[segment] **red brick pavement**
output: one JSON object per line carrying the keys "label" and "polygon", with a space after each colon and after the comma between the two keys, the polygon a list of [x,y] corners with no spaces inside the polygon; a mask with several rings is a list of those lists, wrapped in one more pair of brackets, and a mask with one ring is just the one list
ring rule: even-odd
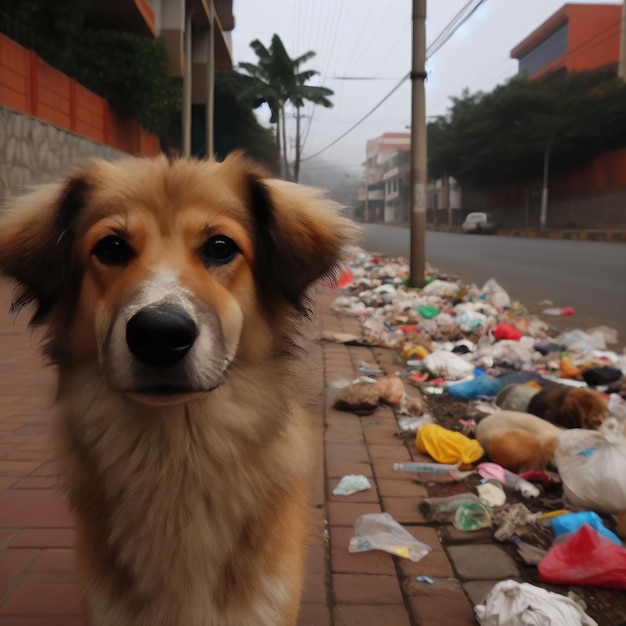
{"label": "red brick pavement", "polygon": [[[398,428],[392,410],[380,407],[372,416],[361,418],[334,410],[323,384],[341,377],[353,377],[360,361],[378,362],[389,371],[394,371],[392,356],[384,352],[325,343],[313,350],[310,356],[311,383],[316,385],[324,420],[315,420],[319,442],[317,450],[318,469],[313,478],[314,535],[309,549],[307,575],[298,626],[463,626],[475,623],[470,605],[454,574],[436,531],[425,525],[416,505],[426,492],[409,477],[392,471],[393,461],[408,460],[417,455],[394,435]],[[81,623],[74,574],[74,536],[72,519],[61,497],[54,492],[54,468],[48,463],[52,410],[53,371],[45,368],[36,351],[37,340],[26,334],[26,314],[16,322],[6,312],[11,292],[6,285],[0,285],[0,622],[0,626],[77,626]],[[396,520],[404,524],[415,537],[431,545],[434,550],[417,565],[381,552],[349,554],[347,548],[356,518],[363,513],[389,511]],[[338,479],[349,472],[373,477],[374,489],[341,499],[330,494]],[[318,325],[327,330],[359,333],[357,320],[337,318],[328,311],[329,293],[319,302]],[[415,582],[415,577],[424,574],[436,579],[433,585]]]}

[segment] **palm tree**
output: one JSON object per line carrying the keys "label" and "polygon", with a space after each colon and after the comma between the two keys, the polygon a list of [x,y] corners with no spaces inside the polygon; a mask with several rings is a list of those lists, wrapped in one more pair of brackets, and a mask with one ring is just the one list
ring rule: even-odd
{"label": "palm tree", "polygon": [[260,60],[258,64],[240,63],[240,67],[248,73],[250,79],[248,88],[241,94],[241,98],[250,102],[255,109],[265,103],[269,106],[271,114],[270,123],[277,123],[276,138],[277,161],[281,155],[281,135],[282,137],[282,164],[284,177],[289,178],[286,143],[285,106],[288,101],[296,108],[297,129],[296,134],[296,153],[294,179],[298,180],[300,160],[300,110],[307,101],[327,107],[332,107],[332,102],[327,98],[334,93],[328,88],[306,85],[306,82],[319,73],[313,70],[309,70],[298,73],[300,65],[315,56],[315,52],[310,51],[294,59],[290,58],[279,36],[275,34],[268,49],[258,40],[254,40],[250,45]]}

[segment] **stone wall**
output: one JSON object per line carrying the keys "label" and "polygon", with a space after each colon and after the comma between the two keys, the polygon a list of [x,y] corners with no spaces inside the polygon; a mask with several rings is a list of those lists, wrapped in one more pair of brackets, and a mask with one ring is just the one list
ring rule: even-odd
{"label": "stone wall", "polygon": [[87,139],[49,123],[15,111],[0,105],[0,202],[20,193],[29,186],[54,181],[70,169],[85,162],[91,157],[98,157],[110,160],[123,156],[122,152]]}

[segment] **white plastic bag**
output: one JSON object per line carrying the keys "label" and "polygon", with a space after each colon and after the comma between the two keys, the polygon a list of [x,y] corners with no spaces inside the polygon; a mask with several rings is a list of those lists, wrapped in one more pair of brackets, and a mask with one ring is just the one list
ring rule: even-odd
{"label": "white plastic bag", "polygon": [[626,511],[626,442],[622,430],[622,424],[616,419],[609,416],[598,431],[575,429],[567,430],[558,436],[554,459],[563,483],[564,494],[568,503],[587,510],[612,514]]}
{"label": "white plastic bag", "polygon": [[484,285],[482,289],[482,293],[487,295],[492,305],[498,309],[507,308],[511,307],[511,299],[507,292],[499,285],[495,279],[491,278]]}
{"label": "white plastic bag", "polygon": [[431,551],[431,547],[415,539],[409,532],[396,522],[389,513],[376,513],[359,516],[355,524],[354,535],[350,541],[348,550],[351,554],[373,550],[381,550],[400,557],[407,558],[415,562],[419,561]]}
{"label": "white plastic bag", "polygon": [[453,296],[460,291],[460,287],[458,284],[446,281],[436,279],[424,287],[423,292],[429,295],[436,295],[442,297],[449,297]]}
{"label": "white plastic bag", "polygon": [[486,597],[484,604],[478,605],[474,608],[478,622],[483,626],[597,626],[597,622],[588,616],[580,606],[570,598],[527,583],[521,583],[511,580],[505,580],[496,584]]}
{"label": "white plastic bag", "polygon": [[470,375],[474,372],[474,366],[470,363],[454,353],[441,350],[437,350],[424,358],[422,362],[428,371],[435,376],[441,376],[448,380],[460,380]]}
{"label": "white plastic bag", "polygon": [[372,486],[366,476],[349,474],[350,475],[343,476],[332,492],[334,496],[348,496],[358,492],[369,490]]}

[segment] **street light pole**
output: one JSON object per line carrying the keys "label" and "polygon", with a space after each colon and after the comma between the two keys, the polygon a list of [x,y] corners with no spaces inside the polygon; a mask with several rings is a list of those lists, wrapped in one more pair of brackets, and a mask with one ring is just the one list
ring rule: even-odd
{"label": "street light pole", "polygon": [[413,0],[412,17],[413,32],[412,41],[412,63],[411,74],[412,96],[411,131],[411,177],[410,200],[411,211],[410,282],[413,287],[423,287],[425,275],[426,194],[427,184],[427,145],[424,84],[425,80],[426,44],[425,22],[426,16],[426,0]]}
{"label": "street light pole", "polygon": [[552,130],[549,135],[546,145],[544,156],[544,160],[543,181],[541,202],[540,217],[540,229],[545,230],[547,222],[548,199],[549,189],[549,164],[550,152],[554,136],[554,130]]}

